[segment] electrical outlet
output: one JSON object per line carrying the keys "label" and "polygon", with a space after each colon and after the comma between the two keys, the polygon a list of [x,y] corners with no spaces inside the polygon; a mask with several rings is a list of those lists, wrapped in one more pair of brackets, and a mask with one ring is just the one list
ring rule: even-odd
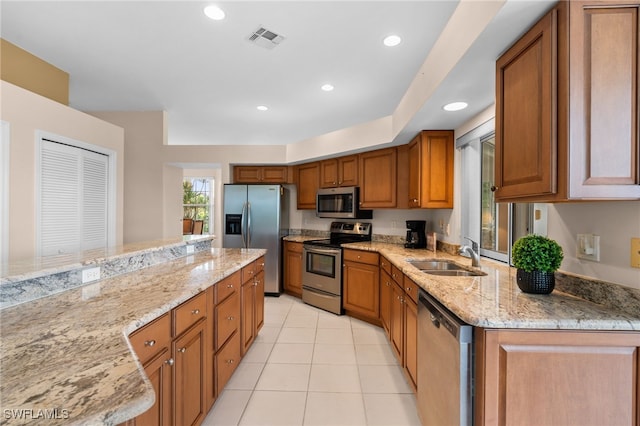
{"label": "electrical outlet", "polygon": [[83,270],[82,273],[82,284],[98,280],[100,279],[100,267],[94,267],[92,268],[88,268]]}
{"label": "electrical outlet", "polygon": [[631,238],[631,244],[630,257],[631,267],[638,268],[640,268],[640,238]]}
{"label": "electrical outlet", "polygon": [[193,254],[195,251],[195,249],[193,245],[187,245],[186,248],[186,253],[189,254]]}
{"label": "electrical outlet", "polygon": [[600,260],[599,236],[591,234],[578,234],[577,237],[576,258],[599,262]]}

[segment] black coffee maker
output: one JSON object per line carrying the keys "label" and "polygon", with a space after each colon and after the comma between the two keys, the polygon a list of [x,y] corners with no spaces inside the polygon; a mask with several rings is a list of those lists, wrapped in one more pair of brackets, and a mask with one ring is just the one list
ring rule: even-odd
{"label": "black coffee maker", "polygon": [[407,220],[406,223],[407,231],[405,245],[404,243],[405,248],[426,248],[426,236],[425,232],[426,226],[426,220]]}

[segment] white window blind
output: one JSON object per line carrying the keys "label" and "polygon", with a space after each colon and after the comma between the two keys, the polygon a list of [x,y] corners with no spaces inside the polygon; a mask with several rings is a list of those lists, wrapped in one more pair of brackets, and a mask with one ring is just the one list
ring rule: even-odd
{"label": "white window blind", "polygon": [[108,156],[88,150],[44,139],[41,145],[40,217],[39,236],[41,256],[82,251],[107,246],[108,201]]}

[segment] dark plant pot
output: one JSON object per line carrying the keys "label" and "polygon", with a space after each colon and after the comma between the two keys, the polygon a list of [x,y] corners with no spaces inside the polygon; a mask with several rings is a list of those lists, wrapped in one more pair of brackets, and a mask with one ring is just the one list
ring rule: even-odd
{"label": "dark plant pot", "polygon": [[518,286],[524,293],[539,294],[548,294],[552,292],[555,286],[555,277],[553,272],[547,272],[537,271],[527,272],[518,268],[516,277]]}

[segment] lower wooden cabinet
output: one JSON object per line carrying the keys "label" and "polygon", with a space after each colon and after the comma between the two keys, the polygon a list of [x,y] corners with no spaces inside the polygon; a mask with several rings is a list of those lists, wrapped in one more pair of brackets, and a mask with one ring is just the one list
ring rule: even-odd
{"label": "lower wooden cabinet", "polygon": [[293,295],[300,298],[302,294],[302,276],[303,266],[302,243],[287,241],[284,246],[284,291],[289,294]]}
{"label": "lower wooden cabinet", "polygon": [[383,268],[381,259],[380,280],[380,320],[388,338],[390,338],[391,314],[391,303],[393,295],[393,282],[389,273]]}
{"label": "lower wooden cabinet", "polygon": [[205,320],[203,319],[173,342],[174,366],[175,425],[197,425],[201,423],[207,411],[205,407],[205,374],[207,370],[205,366]]}
{"label": "lower wooden cabinet", "polygon": [[[264,256],[241,270],[224,279],[138,330],[130,335],[132,347],[143,364],[146,373],[154,388],[156,395],[156,402],[148,411],[126,422],[126,426],[169,425],[199,425],[238,366],[242,353],[246,352],[264,323]],[[249,342],[242,342],[246,330],[250,330]],[[243,273],[247,280],[242,286]]]}
{"label": "lower wooden cabinet", "polygon": [[418,286],[410,279],[406,276],[404,276],[405,297],[404,310],[404,371],[412,386],[415,392],[417,389],[417,369],[418,359],[417,346],[418,324],[417,310]]}
{"label": "lower wooden cabinet", "polygon": [[552,424],[575,425],[637,425],[639,421],[639,402],[640,332],[606,332],[527,330],[490,330],[476,329],[476,381],[475,424],[490,425],[535,425]]}
{"label": "lower wooden cabinet", "polygon": [[356,250],[345,249],[343,252],[343,307],[347,313],[375,324],[380,324],[379,316],[380,312],[379,298],[380,290],[379,284],[380,280],[379,265],[379,253]]}

